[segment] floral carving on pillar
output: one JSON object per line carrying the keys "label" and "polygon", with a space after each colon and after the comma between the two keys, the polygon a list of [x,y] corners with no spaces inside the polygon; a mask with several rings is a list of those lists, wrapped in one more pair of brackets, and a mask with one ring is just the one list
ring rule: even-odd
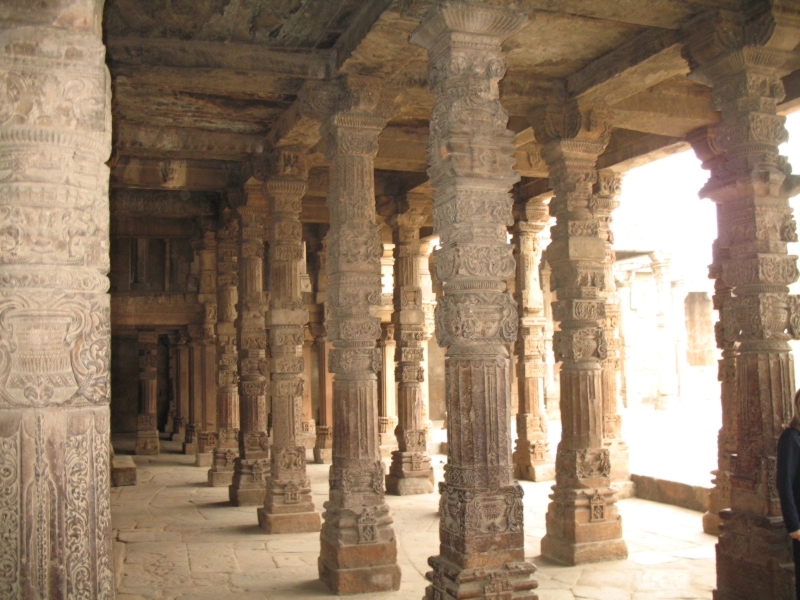
{"label": "floral carving on pillar", "polygon": [[544,410],[543,399],[545,368],[544,332],[545,324],[543,297],[539,279],[541,251],[538,235],[545,227],[549,218],[548,207],[544,200],[532,199],[525,203],[522,214],[514,227],[514,241],[516,260],[516,300],[519,308],[520,328],[516,343],[519,410],[516,416],[517,438],[513,459],[515,478],[533,481],[553,480],[554,476],[554,464],[547,440],[547,416]]}
{"label": "floral carving on pillar", "polygon": [[158,370],[158,336],[155,331],[138,331],[137,338],[139,353],[139,412],[137,422],[137,437],[135,449],[136,454],[153,455],[159,454],[159,433],[157,429],[157,422]]}
{"label": "floral carving on pillar", "polygon": [[99,22],[103,2],[65,0],[57,9],[69,19],[60,19],[52,6],[37,6],[33,13],[27,4],[4,5],[0,51],[0,205],[0,437],[0,598],[73,598],[113,599],[114,587],[109,494],[109,377],[110,347],[108,166],[111,144],[110,84]]}
{"label": "floral carving on pillar", "polygon": [[[785,94],[781,78],[794,69],[800,60],[800,9],[794,4],[766,3],[753,6],[748,14],[722,11],[701,16],[687,27],[689,35],[683,53],[691,68],[690,78],[711,88],[712,104],[722,117],[718,124],[692,136],[693,145],[711,176],[699,194],[716,203],[718,228],[710,274],[715,280],[714,303],[721,316],[716,331],[718,345],[723,351],[719,372],[722,390],[723,424],[719,439],[720,463],[710,510],[703,522],[714,528],[717,514],[725,521],[717,549],[717,600],[732,600],[762,597],[789,599],[795,595],[791,551],[786,539],[775,482],[777,438],[793,417],[793,357],[787,340],[800,334],[795,327],[796,298],[788,295],[788,286],[798,278],[797,257],[787,255],[787,244],[798,239],[789,199],[800,191],[800,179],[777,149],[787,138],[783,117],[776,111]],[[719,507],[729,494],[729,505]]]}
{"label": "floral carving on pillar", "polygon": [[237,190],[235,195],[229,194],[229,200],[238,218],[238,320],[236,324],[236,335],[238,355],[238,377],[239,411],[238,456],[235,461],[233,480],[229,488],[229,498],[235,506],[262,506],[264,501],[269,467],[269,451],[267,431],[267,375],[268,371],[267,346],[264,311],[263,272],[264,250],[264,221],[267,214],[267,206],[259,187],[248,186],[243,190]]}
{"label": "floral carving on pillar", "polygon": [[238,455],[238,436],[240,421],[237,361],[238,353],[235,322],[237,318],[237,305],[239,280],[237,239],[239,223],[228,207],[223,211],[222,220],[216,234],[217,304],[216,336],[217,384],[217,430],[201,434],[201,447],[214,446],[212,466],[208,473],[210,486],[224,487],[231,484],[234,468],[234,462]]}
{"label": "floral carving on pillar", "polygon": [[301,275],[304,260],[302,226],[299,219],[302,208],[302,198],[307,188],[308,164],[304,149],[280,148],[271,157],[271,168],[263,187],[263,194],[269,202],[269,267],[270,271],[269,334],[273,440],[270,477],[263,507],[258,510],[259,525],[269,534],[320,530],[320,515],[315,510],[311,497],[310,481],[306,473],[306,448],[298,442],[303,433],[302,407],[304,362],[303,357],[304,327],[308,320],[308,311],[303,304],[301,289]]}
{"label": "floral carving on pillar", "polygon": [[381,353],[375,344],[382,333],[377,310],[381,304],[381,260],[383,249],[375,218],[374,159],[378,149],[378,136],[386,124],[388,102],[375,80],[347,77],[338,80],[330,91],[331,106],[320,130],[327,142],[327,157],[330,163],[330,187],[327,199],[331,225],[327,237],[327,265],[328,287],[326,303],[328,338],[333,344],[329,357],[329,369],[333,374],[333,463],[330,470],[330,496],[324,507],[319,570],[322,581],[337,593],[365,593],[400,588],[400,570],[396,563],[396,541],[384,495],[384,471],[379,452],[377,372],[381,369]]}
{"label": "floral carving on pillar", "polygon": [[625,558],[627,554],[614,492],[610,486],[611,466],[609,449],[604,444],[605,390],[602,364],[608,357],[608,344],[606,336],[606,243],[608,239],[608,213],[600,205],[608,201],[607,194],[595,194],[593,187],[599,181],[595,162],[607,145],[611,130],[610,114],[601,107],[579,107],[575,102],[534,108],[529,117],[538,141],[544,145],[540,154],[548,164],[550,185],[555,194],[550,203],[550,212],[556,219],[546,257],[552,269],[550,283],[557,300],[553,304],[553,317],[560,327],[553,339],[555,360],[561,362],[560,374],[562,434],[556,457],[556,483],[547,514],[547,533],[542,542],[542,555],[559,562],[570,564]]}
{"label": "floral carving on pillar", "polygon": [[446,402],[448,422],[448,462],[440,492],[440,555],[429,558],[431,584],[426,590],[426,598],[533,598],[536,582],[529,577],[536,568],[524,560],[521,488],[513,479],[509,429],[510,417],[509,345],[515,342],[519,325],[516,304],[506,289],[506,281],[514,276],[515,263],[505,230],[512,222],[510,189],[520,177],[513,169],[514,134],[507,130],[508,115],[500,104],[498,83],[505,73],[505,57],[500,44],[526,24],[526,16],[514,9],[478,2],[447,2],[434,5],[409,40],[428,49],[430,82],[435,101],[430,121],[428,152],[430,183],[434,190],[433,219],[442,247],[434,252],[436,275],[444,289],[434,312],[438,345],[446,348]]}
{"label": "floral carving on pillar", "polygon": [[386,479],[387,493],[399,495],[433,493],[433,470],[427,450],[427,443],[422,385],[425,380],[423,365],[423,351],[425,314],[422,308],[422,290],[420,284],[420,252],[419,229],[426,220],[427,199],[407,196],[401,206],[404,210],[388,219],[393,231],[395,261],[394,265],[393,318],[396,347],[395,357],[397,366],[395,379],[398,383],[397,409],[398,421],[395,433],[399,449],[392,452],[392,461],[389,474]]}

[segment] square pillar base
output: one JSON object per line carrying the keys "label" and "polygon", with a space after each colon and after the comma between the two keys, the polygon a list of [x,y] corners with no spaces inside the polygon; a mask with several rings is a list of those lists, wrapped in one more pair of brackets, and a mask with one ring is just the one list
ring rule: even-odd
{"label": "square pillar base", "polygon": [[514,478],[524,480],[538,482],[555,480],[555,463],[542,463],[544,464],[534,465],[528,464],[524,465],[514,464]]}
{"label": "square pillar base", "polygon": [[399,477],[391,473],[386,476],[385,482],[387,494],[397,495],[402,496],[407,495],[426,494],[433,493],[434,489],[434,479],[432,469],[428,476],[423,475],[419,476],[407,476]]}
{"label": "square pillar base", "polygon": [[321,515],[316,512],[307,512],[289,513],[279,514],[269,513],[262,507],[257,510],[259,526],[265,533],[272,534],[297,533],[314,532],[319,531],[321,527]]}
{"label": "square pillar base", "polygon": [[261,482],[236,485],[235,478],[229,488],[229,498],[231,503],[235,506],[263,506],[266,494],[266,482]]}
{"label": "square pillar base", "polygon": [[499,568],[484,568],[464,569],[439,556],[435,556],[428,559],[429,564],[434,570],[426,574],[426,578],[434,584],[426,587],[424,600],[458,600],[465,598],[480,600],[537,600],[538,596],[533,591],[539,583],[530,576],[537,570],[533,564],[522,562],[508,563]]}
{"label": "square pillar base", "polygon": [[140,455],[158,455],[160,451],[160,447],[159,434],[157,430],[152,430],[148,431],[140,431],[137,433],[137,437],[135,449],[135,454]]}
{"label": "square pillar base", "polygon": [[131,456],[123,455],[114,455],[111,461],[111,482],[112,486],[117,487],[135,485],[137,482],[137,468]]}
{"label": "square pillar base", "polygon": [[322,448],[316,447],[313,449],[314,463],[319,464],[332,463],[332,448]]}
{"label": "square pillar base", "polygon": [[208,467],[212,466],[214,456],[213,452],[197,452],[195,456],[195,466],[200,467]]}
{"label": "square pillar base", "polygon": [[208,470],[208,479],[210,487],[225,487],[231,485],[233,477],[233,470],[214,470],[213,468]]}
{"label": "square pillar base", "polygon": [[615,560],[623,560],[627,558],[628,554],[626,543],[620,538],[589,542],[576,543],[547,534],[541,541],[541,548],[542,556],[559,563],[572,566],[581,564]]}
{"label": "square pillar base", "polygon": [[332,592],[340,595],[370,593],[399,590],[401,577],[401,569],[396,563],[396,539],[385,543],[368,543],[351,546],[337,546],[322,537],[321,542],[321,552],[318,562],[318,566],[320,578]]}

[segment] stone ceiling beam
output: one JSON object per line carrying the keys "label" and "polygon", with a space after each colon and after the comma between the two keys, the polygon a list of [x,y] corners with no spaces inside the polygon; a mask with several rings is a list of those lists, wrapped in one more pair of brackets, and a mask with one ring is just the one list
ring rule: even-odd
{"label": "stone ceiling beam", "polygon": [[267,48],[262,45],[230,42],[190,41],[155,38],[125,37],[109,39],[106,44],[108,60],[114,73],[119,65],[142,66],[217,69],[230,69],[238,71],[250,71],[314,79],[324,79],[329,52],[316,51],[299,51],[289,52]]}
{"label": "stone ceiling beam", "polygon": [[689,145],[683,138],[648,134],[622,129],[615,129],[605,152],[597,158],[597,169],[611,169],[616,172],[621,173],[676,153],[690,149]]}
{"label": "stone ceiling beam", "polygon": [[160,128],[132,125],[122,120],[115,129],[115,149],[120,155],[150,157],[154,155],[167,158],[209,160],[246,160],[249,155],[265,152],[265,140],[263,135],[251,135],[187,128]]}
{"label": "stone ceiling beam", "polygon": [[383,13],[391,4],[393,0],[374,0],[364,4],[359,12],[354,16],[350,25],[335,43],[329,58],[328,68],[331,75],[336,74],[370,32]]}
{"label": "stone ceiling beam", "polygon": [[110,184],[112,188],[129,188],[200,191],[215,191],[227,189],[236,178],[241,166],[239,162],[185,160],[163,159],[163,160],[134,157],[124,157],[116,160],[111,169]]}
{"label": "stone ceiling beam", "polygon": [[565,90],[569,98],[578,100],[583,104],[587,103],[612,105],[677,75],[685,75],[689,70],[687,63],[681,56],[681,32],[669,30],[649,30],[644,31],[623,45],[595,60],[581,70],[566,78]]}

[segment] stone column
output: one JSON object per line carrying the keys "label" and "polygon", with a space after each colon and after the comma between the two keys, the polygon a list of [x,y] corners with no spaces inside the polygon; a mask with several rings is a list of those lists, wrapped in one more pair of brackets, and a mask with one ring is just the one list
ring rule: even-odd
{"label": "stone column", "polygon": [[619,195],[621,191],[621,176],[610,170],[600,170],[597,174],[597,181],[594,186],[593,209],[599,223],[600,237],[605,241],[605,257],[604,264],[605,284],[603,292],[605,303],[605,318],[603,322],[605,333],[607,356],[601,363],[603,386],[603,444],[610,451],[611,469],[610,476],[619,497],[632,497],[634,488],[630,482],[630,474],[628,448],[622,436],[621,417],[618,410],[619,404],[619,389],[618,380],[621,369],[621,356],[622,342],[619,336],[621,307],[620,299],[617,292],[614,274],[616,255],[612,247],[614,239],[611,229],[612,213],[619,205]]}
{"label": "stone column", "polygon": [[[545,406],[548,420],[560,420],[560,387],[558,383],[558,377],[554,355],[553,340],[555,330],[552,309],[553,295],[550,286],[550,281],[552,272],[549,263],[546,259],[546,255],[543,251],[542,266],[540,271],[544,310],[545,324],[544,330],[545,374]],[[550,239],[548,235],[546,240],[540,239],[540,245],[545,246],[544,241],[549,245]]]}
{"label": "stone column", "polygon": [[158,375],[157,368],[158,336],[155,331],[138,331],[137,337],[139,352],[139,409],[135,453],[142,455],[158,455],[160,446],[157,424],[157,407]]}
{"label": "stone column", "polygon": [[0,107],[0,223],[0,446],[0,597],[63,600],[70,598],[114,599],[109,492],[109,349],[111,345],[108,290],[109,250],[108,158],[111,146],[110,84],[101,35],[101,0],[67,0],[56,4],[4,3],[0,20],[0,77],[3,81]]}
{"label": "stone column", "polygon": [[[424,316],[422,343],[423,357],[421,366],[426,379],[421,385],[423,417],[430,454],[431,450],[433,427],[430,407],[431,397],[431,385],[436,385],[431,379],[429,365],[429,344],[433,338],[435,329],[435,312],[436,298],[433,292],[433,285],[430,267],[433,248],[431,243],[420,243],[419,252],[419,277],[422,296],[422,308]],[[438,453],[440,449],[436,448],[434,452]]]}
{"label": "stone column", "polygon": [[552,241],[547,249],[547,259],[552,268],[551,288],[555,293],[553,316],[560,326],[553,339],[555,360],[561,362],[560,377],[562,436],[556,456],[556,483],[547,514],[547,534],[542,540],[542,554],[549,559],[568,564],[625,558],[627,554],[614,491],[610,486],[611,467],[609,450],[604,445],[604,393],[602,363],[607,357],[607,343],[605,335],[605,265],[606,247],[592,186],[597,181],[596,160],[606,147],[611,129],[607,114],[601,108],[580,108],[574,104],[550,105],[532,110],[531,119],[537,139],[544,146],[540,154],[547,163],[554,196],[550,203],[550,212],[558,220],[551,230]]}
{"label": "stone column", "polygon": [[498,82],[506,70],[501,42],[524,26],[527,17],[515,9],[478,2],[436,3],[409,40],[428,49],[430,82],[435,102],[430,121],[429,157],[435,231],[439,234],[441,249],[434,251],[436,274],[444,289],[436,307],[436,334],[439,345],[446,348],[446,400],[448,424],[448,459],[444,481],[440,486],[440,554],[428,559],[433,568],[425,598],[531,598],[537,583],[529,577],[536,569],[524,559],[522,488],[513,480],[510,432],[510,374],[508,345],[515,343],[519,321],[514,301],[506,289],[506,281],[514,275],[515,262],[506,239],[508,225],[513,224],[509,190],[520,177],[513,169],[514,134],[506,128],[508,116],[500,104]]}
{"label": "stone column", "polygon": [[[235,460],[234,476],[229,489],[230,502],[236,506],[261,506],[264,502],[269,474],[269,443],[267,429],[267,373],[269,366],[267,355],[267,340],[263,290],[264,230],[264,221],[267,214],[266,194],[257,187],[248,186],[244,192],[233,195],[239,224],[238,245],[239,284],[238,321],[236,326],[239,384],[238,390],[239,408],[238,456]],[[276,277],[270,272],[271,296],[275,296]],[[273,404],[273,431],[278,432],[282,426],[275,421],[275,408]]]}
{"label": "stone column", "polygon": [[[395,431],[398,424],[396,388],[396,383],[394,369],[394,357],[396,346],[394,339],[395,333],[395,324],[381,322],[381,335],[377,343],[381,353],[381,367],[378,379],[378,407],[380,450],[382,458],[390,458],[397,445]],[[386,252],[386,247],[384,243],[384,257]]]}
{"label": "stone column", "polygon": [[401,207],[404,211],[391,217],[389,221],[393,231],[394,247],[394,287],[393,298],[394,310],[392,315],[396,345],[395,360],[397,365],[395,378],[398,383],[397,410],[398,422],[395,432],[399,449],[392,452],[392,461],[386,481],[387,493],[401,495],[432,493],[434,481],[433,470],[427,448],[427,436],[423,406],[422,386],[425,379],[422,363],[425,314],[422,309],[422,291],[420,283],[420,252],[419,229],[426,220],[424,212],[427,208],[425,200],[407,196]]}
{"label": "stone column", "polygon": [[339,80],[333,112],[325,120],[321,132],[327,139],[327,156],[330,163],[330,188],[327,199],[330,216],[330,229],[327,236],[328,314],[327,330],[332,344],[329,367],[334,374],[333,389],[334,435],[333,462],[330,472],[330,495],[324,509],[319,564],[320,579],[333,591],[340,594],[375,592],[400,588],[400,570],[396,563],[396,541],[384,495],[384,471],[379,452],[376,373],[380,370],[381,358],[376,342],[380,335],[380,319],[375,315],[381,303],[381,278],[380,261],[383,251],[375,215],[374,172],[373,161],[378,149],[377,139],[388,119],[380,113],[383,102],[375,81],[348,78]]}
{"label": "stone column", "polygon": [[189,360],[188,337],[184,331],[179,331],[176,336],[174,345],[175,361],[175,381],[174,381],[176,412],[173,423],[172,441],[186,440],[186,426],[189,421]]}
{"label": "stone column", "polygon": [[519,332],[516,344],[517,360],[516,364],[519,407],[516,417],[517,433],[516,447],[513,454],[514,476],[519,479],[534,481],[554,480],[555,466],[548,445],[547,415],[542,404],[544,387],[545,366],[544,357],[544,333],[545,323],[543,299],[539,278],[541,251],[538,236],[546,225],[549,217],[547,204],[543,200],[531,199],[525,204],[524,213],[514,226],[514,241],[516,260],[516,287],[515,298],[520,309]]}
{"label": "stone column", "polygon": [[[797,296],[788,296],[788,285],[798,279],[797,257],[787,255],[787,243],[798,240],[788,198],[800,191],[800,177],[792,175],[786,159],[778,154],[778,146],[787,139],[783,117],[777,115],[777,104],[785,97],[781,78],[797,66],[800,55],[795,49],[800,41],[800,8],[796,4],[767,3],[755,6],[748,15],[724,12],[698,19],[689,26],[690,38],[683,52],[691,68],[690,78],[711,87],[712,105],[720,111],[721,121],[711,129],[708,150],[715,158],[703,161],[712,174],[700,194],[717,204],[718,233],[711,275],[724,283],[716,289],[723,299],[720,318],[722,338],[738,344],[735,360],[721,363],[720,380],[736,379],[736,453],[730,461],[730,510],[721,512],[725,528],[717,546],[717,581],[715,600],[739,600],[758,598],[789,600],[795,595],[791,549],[782,520],[775,480],[777,438],[793,415],[794,369],[788,338],[800,336],[800,314]],[[732,365],[736,375],[722,372]]]}
{"label": "stone column", "polygon": [[663,253],[650,253],[651,265],[656,282],[658,303],[657,321],[660,364],[658,382],[658,397],[655,403],[655,410],[667,410],[678,401],[678,384],[675,348],[675,338],[673,329],[671,283],[670,275],[671,257]]}
{"label": "stone column", "polygon": [[[319,423],[316,429],[316,442],[314,450],[314,461],[319,464],[332,461],[333,437],[333,377],[328,368],[331,345],[327,338],[327,332],[323,323],[314,332],[318,353],[319,391],[320,395],[319,404]],[[326,305],[328,280],[327,279],[327,236],[321,240],[321,249],[317,251],[318,261],[317,288],[317,304]]]}
{"label": "stone column", "polygon": [[304,336],[302,349],[303,365],[302,380],[303,388],[301,411],[302,416],[301,425],[301,434],[298,440],[298,445],[305,447],[307,451],[311,451],[315,445],[316,441],[316,420],[313,415],[313,404],[311,378],[312,369],[311,365],[312,363],[311,350],[315,340],[311,330],[307,323],[303,329]]}
{"label": "stone column", "polygon": [[302,198],[307,188],[308,166],[306,157],[301,150],[279,149],[273,157],[272,171],[264,184],[263,193],[269,202],[269,265],[270,273],[269,334],[273,436],[271,471],[263,507],[258,509],[258,519],[261,528],[268,533],[294,533],[320,530],[320,518],[311,499],[310,481],[306,472],[306,448],[299,441],[303,433],[303,383],[304,361],[303,357],[304,327],[308,320],[308,311],[303,304],[300,279],[303,256],[302,226],[299,219],[302,208]]}
{"label": "stone column", "polygon": [[683,279],[676,279],[671,282],[672,316],[672,326],[674,331],[676,364],[677,390],[678,399],[681,403],[686,400],[685,396],[686,372],[688,366],[687,353],[687,343],[688,339],[687,330],[687,317],[685,309],[685,300],[687,295],[685,289],[685,283]]}
{"label": "stone column", "polygon": [[217,272],[216,371],[217,392],[216,432],[204,432],[209,444],[214,445],[213,464],[208,473],[209,485],[217,487],[229,486],[232,482],[235,460],[238,455],[238,434],[240,425],[238,377],[237,364],[238,358],[236,322],[239,279],[237,238],[239,227],[238,221],[228,207],[223,211],[222,220],[216,234]]}

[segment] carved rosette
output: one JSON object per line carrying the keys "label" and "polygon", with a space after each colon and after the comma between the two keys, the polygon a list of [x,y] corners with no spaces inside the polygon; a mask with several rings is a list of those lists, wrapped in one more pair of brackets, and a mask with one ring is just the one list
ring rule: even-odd
{"label": "carved rosette", "polygon": [[282,148],[271,156],[271,170],[263,187],[269,210],[269,267],[270,271],[269,334],[273,441],[271,460],[271,477],[268,484],[263,508],[258,510],[260,526],[269,533],[312,531],[320,530],[320,518],[311,499],[310,482],[306,474],[306,448],[297,442],[303,433],[302,407],[304,362],[303,357],[304,327],[308,320],[308,312],[302,302],[301,279],[304,258],[302,227],[299,219],[302,206],[302,198],[307,188],[308,166],[306,157],[301,149]]}
{"label": "carved rosette", "polygon": [[237,309],[239,278],[237,240],[239,225],[230,210],[226,208],[216,234],[217,304],[216,337],[217,428],[213,440],[208,437],[208,441],[214,444],[214,459],[209,474],[209,483],[213,486],[226,486],[230,484],[233,473],[233,460],[238,454],[237,438],[240,424],[239,407],[238,373],[237,369],[238,353],[235,322],[237,318]]}
{"label": "carved rosette", "polygon": [[[329,369],[333,374],[333,462],[330,472],[330,495],[325,507],[321,537],[320,578],[337,593],[367,592],[399,588],[400,569],[396,564],[396,544],[388,508],[384,499],[384,474],[379,451],[377,396],[377,376],[382,360],[376,342],[381,335],[380,320],[376,312],[381,303],[380,261],[384,251],[375,219],[374,158],[378,149],[378,136],[386,123],[386,100],[376,82],[351,77],[337,81],[335,106],[320,130],[327,141],[327,157],[330,163],[330,186],[327,201],[330,217],[330,229],[327,235],[327,265],[328,287],[326,304],[328,337],[333,346],[329,356]],[[368,552],[360,547],[364,544],[373,545]]]}
{"label": "carved rosette", "polygon": [[238,256],[238,319],[236,323],[236,337],[238,356],[238,383],[239,411],[238,456],[235,461],[234,473],[229,492],[231,502],[238,506],[259,506],[263,504],[266,487],[266,475],[269,471],[269,462],[267,428],[267,337],[265,327],[263,281],[264,239],[264,219],[268,211],[263,196],[257,189],[248,188],[229,195],[229,202],[235,210],[238,224],[237,252]]}
{"label": "carved rosette", "polygon": [[[546,252],[552,270],[550,285],[556,296],[552,314],[560,329],[553,336],[554,357],[560,362],[562,434],[556,457],[556,484],[547,516],[547,533],[541,542],[544,556],[567,564],[627,557],[626,545],[621,536],[621,522],[610,485],[610,469],[588,477],[586,472],[577,468],[578,463],[561,457],[571,453],[608,454],[604,446],[605,384],[601,365],[608,359],[606,297],[609,284],[606,280],[610,212],[613,207],[614,182],[599,176],[594,164],[609,140],[611,129],[609,114],[601,107],[581,107],[573,103],[536,108],[529,116],[536,136],[544,146],[541,153],[548,166],[551,186],[555,194],[550,203],[550,212],[557,220],[551,231],[552,241]],[[582,500],[588,487],[599,489],[596,499],[604,504],[602,520],[590,518],[591,506]],[[581,540],[592,539],[590,544]]]}
{"label": "carved rosette", "polygon": [[[776,111],[785,94],[781,78],[794,69],[800,57],[795,49],[800,41],[800,11],[797,6],[764,4],[746,14],[722,12],[696,20],[683,53],[692,68],[689,77],[711,87],[712,103],[722,116],[719,124],[694,136],[693,145],[711,175],[700,194],[716,202],[718,230],[710,276],[716,279],[714,302],[721,315],[717,328],[717,344],[724,350],[719,370],[723,397],[723,426],[719,440],[721,459],[717,480],[717,501],[730,484],[730,511],[724,515],[724,531],[717,548],[717,589],[713,595],[721,600],[757,597],[790,598],[793,590],[790,548],[786,543],[774,479],[777,439],[793,415],[793,360],[787,340],[798,335],[791,323],[796,314],[787,286],[797,280],[797,257],[787,255],[787,243],[798,240],[788,199],[800,191],[799,180],[777,148],[788,138],[783,118]],[[730,475],[725,470],[728,455]]]}
{"label": "carved rosette", "polygon": [[[439,233],[441,249],[434,251],[436,275],[445,290],[435,309],[437,342],[446,348],[446,394],[449,457],[444,483],[440,484],[441,501],[463,495],[463,500],[441,508],[440,555],[428,559],[433,568],[425,598],[476,597],[530,598],[537,583],[529,578],[535,567],[524,562],[522,523],[515,520],[506,499],[523,494],[513,479],[510,446],[510,389],[507,345],[515,343],[519,322],[516,305],[506,288],[506,281],[514,276],[515,264],[505,230],[512,222],[510,189],[520,176],[513,170],[514,134],[506,129],[508,115],[500,104],[498,81],[506,71],[501,42],[525,25],[526,17],[517,10],[478,2],[448,2],[435,5],[409,39],[429,51],[429,80],[435,101],[430,121],[428,152],[430,182],[434,190],[434,230]],[[464,568],[480,561],[481,569]]]}
{"label": "carved rosette", "polygon": [[543,200],[536,199],[527,201],[519,221],[515,224],[513,240],[516,258],[516,288],[515,299],[519,308],[519,332],[515,346],[517,357],[517,379],[519,403],[519,411],[516,416],[517,438],[513,459],[515,478],[536,481],[552,479],[552,469],[535,469],[541,465],[554,464],[547,443],[547,417],[542,403],[545,371],[544,331],[545,325],[543,298],[539,277],[541,251],[538,235],[545,228],[549,215],[547,205]]}
{"label": "carved rosette", "polygon": [[110,316],[108,291],[109,245],[108,160],[111,142],[110,85],[97,16],[101,13],[102,1],[64,2],[60,7],[38,6],[33,13],[24,5],[5,6],[0,49],[0,218],[0,493],[0,598],[114,598],[109,492],[109,407]]}
{"label": "carved rosette", "polygon": [[394,249],[394,286],[393,297],[394,309],[392,317],[394,325],[396,370],[395,379],[398,383],[398,421],[395,430],[399,450],[392,452],[392,461],[386,481],[388,493],[402,495],[433,492],[433,471],[427,451],[427,445],[422,385],[424,380],[423,347],[425,313],[422,309],[422,290],[420,286],[420,252],[419,229],[425,221],[426,198],[406,197],[403,204],[406,211],[391,217],[389,222],[393,229]]}

